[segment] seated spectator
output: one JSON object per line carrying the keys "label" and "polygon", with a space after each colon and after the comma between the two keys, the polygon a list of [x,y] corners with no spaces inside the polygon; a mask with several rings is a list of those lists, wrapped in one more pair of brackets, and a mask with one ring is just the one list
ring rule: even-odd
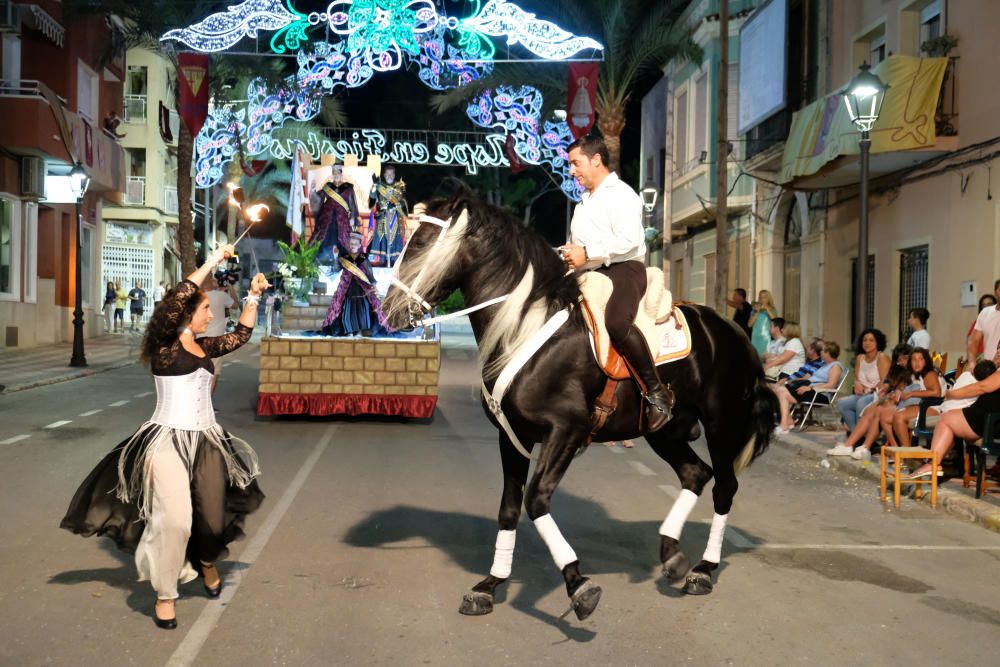
{"label": "seated spectator", "polygon": [[785,339],[781,331],[785,323],[784,319],[780,317],[774,317],[769,324],[769,335],[771,340],[767,345],[762,359],[765,364],[776,356],[780,355],[785,343]]}
{"label": "seated spectator", "polygon": [[[957,378],[951,388],[955,390],[960,389],[987,378],[997,370],[997,364],[992,361],[985,360],[978,362],[973,370],[964,372]],[[975,398],[953,399],[946,400],[936,406],[929,406],[926,411],[925,424],[928,428],[937,424],[940,416],[951,410],[965,408],[975,402]],[[908,424],[910,428],[916,428],[917,418]]]}
{"label": "seated spectator", "polygon": [[855,380],[852,395],[840,399],[836,405],[848,432],[852,432],[856,427],[860,413],[875,400],[877,390],[886,376],[891,364],[889,357],[883,353],[887,343],[885,334],[878,329],[870,328],[862,332],[854,348],[860,352],[855,359]]}
{"label": "seated spectator", "polygon": [[779,380],[796,372],[805,362],[805,349],[800,338],[801,330],[797,322],[785,321],[781,331],[784,341],[780,354],[769,359],[764,365],[765,376],[774,380]]}
{"label": "seated spectator", "polygon": [[934,367],[930,352],[924,348],[916,348],[911,356],[909,365],[912,376],[912,383],[901,392],[895,411],[891,413],[885,411],[882,415],[882,427],[886,434],[888,442],[891,446],[910,446],[912,433],[908,426],[910,421],[917,418],[919,414],[919,405],[922,398],[937,398],[943,396],[946,387],[938,372]]}
{"label": "seated spectator", "polygon": [[908,326],[912,328],[913,332],[906,342],[914,348],[922,348],[930,350],[931,338],[926,329],[926,325],[930,315],[926,308],[915,308],[910,311],[907,321]]}
{"label": "seated spectator", "polygon": [[823,341],[819,338],[813,338],[805,350],[806,362],[794,373],[786,378],[779,380],[779,384],[785,384],[807,378],[823,366],[824,362],[822,358],[823,346]]}
{"label": "seated spectator", "polygon": [[857,424],[845,441],[826,451],[827,456],[848,456],[860,460],[871,460],[870,451],[880,432],[881,412],[885,406],[894,411],[900,393],[909,384],[912,377],[908,365],[892,364],[884,381],[875,394],[875,400],[862,410]]}
{"label": "seated spectator", "polygon": [[[938,455],[939,461],[948,453],[956,438],[973,441],[983,438],[986,417],[989,413],[1000,411],[1000,372],[995,371],[984,379],[963,387],[947,391],[945,395],[946,401],[974,398],[974,403],[961,409],[950,409],[943,414],[935,427],[931,448]],[[909,478],[913,479],[930,478],[932,466],[928,463],[917,469]],[[988,366],[979,367],[987,362],[983,362],[975,367],[974,376],[978,376],[980,371],[988,370]],[[1000,361],[1000,350],[992,363],[995,369]],[[942,471],[938,467],[938,476],[942,475]]]}
{"label": "seated spectator", "polygon": [[802,380],[784,385],[772,385],[772,389],[776,394],[779,400],[781,418],[779,425],[774,431],[779,435],[787,434],[794,426],[790,407],[800,402],[814,402],[820,404],[830,404],[830,396],[818,392],[838,389],[845,368],[837,361],[841,352],[839,345],[832,341],[824,341],[822,354],[823,366]]}

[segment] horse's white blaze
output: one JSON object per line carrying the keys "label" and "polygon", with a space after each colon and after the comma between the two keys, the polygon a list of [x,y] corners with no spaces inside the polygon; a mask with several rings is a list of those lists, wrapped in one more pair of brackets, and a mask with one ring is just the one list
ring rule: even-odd
{"label": "horse's white blaze", "polygon": [[721,552],[726,526],[728,515],[724,515],[714,514],[710,530],[708,542],[703,556],[703,560],[718,564],[721,560]]}
{"label": "horse's white blaze", "polygon": [[509,578],[511,574],[516,535],[516,531],[512,530],[499,530],[497,535],[494,560],[490,573],[492,576],[503,579]]}
{"label": "horse's white blaze", "polygon": [[698,495],[687,489],[683,489],[673,504],[670,511],[661,526],[659,532],[661,535],[678,540],[685,524],[698,499]]}
{"label": "horse's white blaze", "polygon": [[546,544],[555,563],[560,571],[569,564],[578,560],[574,551],[562,535],[551,514],[546,514],[534,520],[534,524],[543,540]]}

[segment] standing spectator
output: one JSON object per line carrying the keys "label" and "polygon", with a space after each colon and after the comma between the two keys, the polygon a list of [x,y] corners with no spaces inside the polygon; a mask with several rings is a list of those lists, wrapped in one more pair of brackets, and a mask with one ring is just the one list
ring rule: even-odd
{"label": "standing spectator", "polygon": [[876,399],[876,391],[886,376],[891,364],[890,359],[884,352],[887,342],[885,334],[878,329],[870,328],[862,332],[855,346],[859,353],[855,360],[855,378],[853,394],[837,401],[836,406],[849,433],[855,429],[861,411]]}
{"label": "standing spectator", "polygon": [[742,331],[746,334],[748,338],[751,336],[751,330],[749,325],[752,309],[747,300],[747,294],[744,288],[736,288],[733,292],[731,298],[726,302],[729,306],[735,309],[733,316],[733,320]]}
{"label": "standing spectator", "polygon": [[166,291],[165,286],[165,282],[161,281],[158,286],[154,289],[153,300],[154,310],[162,300],[164,296]]}
{"label": "standing spectator", "polygon": [[753,305],[754,311],[749,321],[749,325],[751,329],[751,343],[761,357],[763,357],[771,340],[770,333],[770,325],[772,320],[777,317],[778,313],[771,294],[768,290],[760,290],[757,301]]}
{"label": "standing spectator", "polygon": [[[985,294],[980,297],[978,304],[977,317],[985,308],[996,307],[998,303],[997,297],[992,294]],[[971,339],[975,331],[976,321],[974,321],[970,327],[967,336],[967,342]],[[978,351],[978,355],[984,354],[984,341],[980,340]],[[963,358],[960,357],[959,364],[963,364]],[[974,363],[976,357],[970,357]]]}
{"label": "standing spectator", "polygon": [[103,310],[105,321],[105,331],[110,334],[113,330],[113,317],[117,295],[114,283],[109,281],[106,286],[106,291]]}
{"label": "standing spectator", "polygon": [[125,305],[128,298],[128,294],[121,286],[119,280],[114,282],[116,295],[114,314],[114,327],[117,332],[119,321],[121,328],[120,333],[124,334],[125,330],[124,317]]}
{"label": "standing spectator", "polygon": [[929,318],[929,311],[925,308],[915,308],[910,311],[907,323],[914,331],[908,339],[907,344],[914,348],[922,348],[930,350],[931,338],[926,329],[926,325]]}
{"label": "standing spectator", "polygon": [[[967,342],[967,360],[968,364],[974,364],[981,351],[985,357],[992,358],[1000,347],[1000,301],[996,305],[987,307],[981,310],[974,325],[972,333]],[[1000,300],[1000,279],[994,285],[996,298]]]}
{"label": "standing spectator", "polygon": [[[212,319],[208,324],[204,333],[197,336],[198,338],[223,336],[226,332],[227,324],[227,309],[235,304],[231,286],[224,291],[212,275],[205,282],[206,295],[212,315]],[[214,372],[212,386],[212,392],[214,393],[223,365],[222,356],[214,360]]]}
{"label": "standing spectator", "polygon": [[136,281],[135,286],[127,295],[129,300],[131,321],[130,327],[130,331],[134,332],[138,330],[138,326],[143,314],[144,306],[144,301],[146,297],[146,293],[141,286],[141,282]]}
{"label": "standing spectator", "polygon": [[780,354],[769,359],[764,365],[765,376],[779,380],[792,375],[805,363],[805,348],[800,338],[801,330],[797,322],[785,321],[781,331],[784,341]]}

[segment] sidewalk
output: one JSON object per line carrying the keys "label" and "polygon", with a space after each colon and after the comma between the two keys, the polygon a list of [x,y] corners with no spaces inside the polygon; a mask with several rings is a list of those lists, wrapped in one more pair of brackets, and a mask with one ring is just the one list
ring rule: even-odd
{"label": "sidewalk", "polygon": [[87,366],[78,368],[68,366],[72,353],[72,343],[63,343],[26,349],[0,350],[0,394],[6,394],[95,374],[134,364],[138,361],[142,333],[126,333],[117,335],[107,334],[99,337],[86,339],[84,345]]}
{"label": "sidewalk", "polygon": [[[818,467],[834,469],[871,482],[871,496],[873,502],[879,502],[880,465],[877,456],[870,462],[857,461],[845,456],[826,457],[826,450],[834,446],[837,433],[812,425],[809,430],[776,437],[772,441],[772,445],[792,451],[803,457],[814,459]],[[962,479],[958,477],[942,481],[938,487],[937,509],[964,521],[976,523],[990,530],[1000,532],[1000,494],[984,492],[983,498],[976,500],[974,487],[969,489],[963,488]],[[916,502],[911,496],[914,486],[904,484],[901,504]],[[926,488],[921,501],[930,507],[930,491]],[[888,507],[891,508],[891,485]]]}

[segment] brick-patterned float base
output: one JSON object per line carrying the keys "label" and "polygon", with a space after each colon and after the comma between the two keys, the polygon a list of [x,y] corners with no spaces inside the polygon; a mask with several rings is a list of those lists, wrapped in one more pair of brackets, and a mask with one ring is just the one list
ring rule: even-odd
{"label": "brick-patterned float base", "polygon": [[261,346],[258,415],[265,416],[302,414],[314,416],[376,414],[421,418],[431,417],[435,409],[440,365],[440,342],[436,341],[385,339],[364,339],[352,340],[280,337],[264,339]]}

